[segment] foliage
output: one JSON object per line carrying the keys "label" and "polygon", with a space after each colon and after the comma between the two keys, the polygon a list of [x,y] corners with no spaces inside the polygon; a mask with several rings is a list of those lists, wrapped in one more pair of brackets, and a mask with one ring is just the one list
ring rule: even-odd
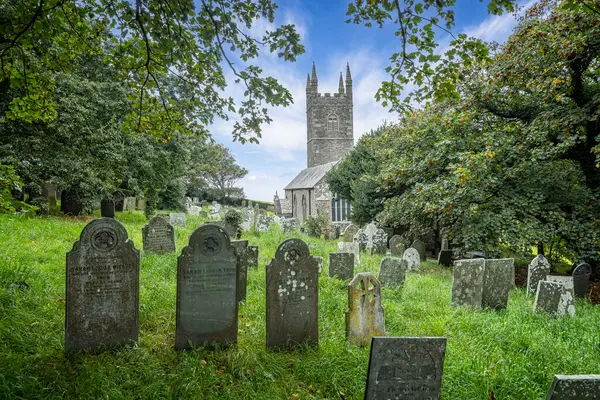
{"label": "foliage", "polygon": [[305,219],[304,224],[304,229],[307,235],[314,237],[328,236],[333,231],[330,221],[326,214],[320,213],[315,214],[317,215],[310,216]]}
{"label": "foliage", "polygon": [[15,172],[14,167],[7,165],[0,164],[0,214],[7,213],[13,213],[17,211],[35,211],[36,207],[14,199],[13,196],[13,192],[16,191],[21,192],[23,187],[23,182]]}
{"label": "foliage", "polygon": [[235,238],[239,239],[243,232],[242,224],[243,222],[243,217],[241,212],[231,209],[225,213],[223,220],[226,224],[230,226],[235,233]]}
{"label": "foliage", "polygon": [[235,199],[243,199],[245,196],[242,188],[235,188],[235,184],[247,174],[248,170],[238,165],[234,157],[228,148],[220,144],[210,144],[203,147],[204,153],[203,158],[205,161],[196,165],[195,169],[197,178],[190,179],[197,181],[202,180],[207,183],[207,187],[204,191],[206,199],[222,201],[226,198]]}
{"label": "foliage", "polygon": [[[130,1],[83,0],[76,2],[57,0],[17,0],[0,2],[0,92],[18,88],[19,94],[12,98],[6,117],[27,122],[49,122],[60,116],[55,94],[57,73],[70,74],[79,57],[104,53],[104,62],[115,70],[115,82],[129,88],[127,99],[130,104],[122,127],[129,132],[148,133],[162,139],[189,132],[205,138],[208,134],[207,127],[217,118],[227,119],[232,114],[238,116],[233,131],[234,140],[257,142],[260,137],[260,124],[270,121],[265,105],[287,106],[293,101],[290,92],[250,62],[264,52],[270,52],[287,61],[292,61],[305,50],[293,25],[274,26],[276,5],[270,0],[201,1],[198,5],[191,0],[175,1],[166,0]],[[244,99],[238,104],[223,93],[231,78],[244,86]],[[268,27],[261,33],[254,33],[264,24]]]}

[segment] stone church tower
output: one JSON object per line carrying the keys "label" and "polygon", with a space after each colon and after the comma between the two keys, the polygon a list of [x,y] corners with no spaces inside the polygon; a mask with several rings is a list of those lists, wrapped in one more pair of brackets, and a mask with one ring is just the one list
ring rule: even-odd
{"label": "stone church tower", "polygon": [[345,83],[340,72],[338,93],[318,93],[318,81],[315,64],[313,62],[312,77],[308,74],[306,88],[307,120],[307,164],[308,168],[340,160],[344,154],[353,148],[353,114],[352,81],[349,65],[347,63]]}

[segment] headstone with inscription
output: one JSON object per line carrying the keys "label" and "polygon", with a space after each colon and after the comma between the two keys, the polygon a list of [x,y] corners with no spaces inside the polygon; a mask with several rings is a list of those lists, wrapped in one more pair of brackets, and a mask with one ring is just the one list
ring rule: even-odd
{"label": "headstone with inscription", "polygon": [[400,235],[393,235],[389,243],[391,255],[396,256],[402,256],[405,250],[405,246],[402,240]]}
{"label": "headstone with inscription", "polygon": [[411,271],[416,271],[420,270],[420,263],[421,259],[420,255],[417,250],[411,247],[411,248],[406,249],[403,255],[403,259],[407,261],[408,265],[408,270]]}
{"label": "headstone with inscription", "polygon": [[113,218],[100,218],[89,223],[83,230],[79,239],[67,255],[66,270],[65,351],[88,350],[96,350],[121,344],[132,344],[138,341],[139,279],[140,259],[139,252],[129,238],[124,226]]}
{"label": "headstone with inscription", "polygon": [[353,278],[354,274],[354,253],[349,253],[338,252],[336,253],[329,253],[329,277],[336,277],[343,280],[349,280]]}
{"label": "headstone with inscription", "polygon": [[266,323],[267,341],[267,347],[279,350],[284,350],[299,345],[318,345],[318,267],[317,262],[310,254],[306,243],[298,239],[289,239],[280,244],[276,252],[275,257],[266,268],[266,309],[267,319]]}
{"label": "headstone with inscription", "polygon": [[365,394],[365,400],[436,400],[440,399],[443,369],[446,346],[446,337],[373,337],[371,347]]}
{"label": "headstone with inscription", "polygon": [[482,302],[482,306],[494,309],[504,309],[507,307],[509,294],[510,290],[514,284],[515,271],[514,266],[514,259],[485,259],[485,263],[483,283]]}
{"label": "headstone with inscription", "polygon": [[550,272],[550,265],[548,261],[545,256],[540,254],[535,257],[531,262],[528,267],[527,286],[527,295],[535,295],[537,290],[538,282],[545,279]]}
{"label": "headstone with inscription", "polygon": [[392,257],[386,257],[381,260],[380,266],[379,277],[379,282],[384,286],[390,286],[390,287],[403,285],[405,280],[406,272],[408,269],[408,264],[406,260],[400,258]]}
{"label": "headstone with inscription", "polygon": [[161,254],[166,253],[170,253],[175,251],[174,228],[162,217],[154,216],[156,217],[151,218],[148,224],[144,226],[142,230],[143,248],[145,252],[149,252]]}
{"label": "headstone with inscription", "polygon": [[346,337],[353,345],[364,346],[369,344],[373,336],[385,336],[385,325],[384,310],[381,303],[381,286],[379,282],[373,274],[367,272],[357,274],[348,285],[348,309],[346,312]]}
{"label": "headstone with inscription", "polygon": [[425,261],[426,257],[426,247],[425,243],[418,239],[414,240],[411,246],[413,248],[417,250],[421,258],[421,261]]}
{"label": "headstone with inscription", "polygon": [[470,306],[476,308],[480,308],[482,304],[484,270],[485,270],[485,259],[464,259],[454,261],[453,276],[452,297],[451,306]]}
{"label": "headstone with inscription", "polygon": [[237,259],[237,267],[238,271],[237,273],[237,277],[236,300],[239,302],[246,300],[247,287],[248,265],[248,257],[247,253],[248,245],[248,240],[234,240],[230,242],[234,248]]}
{"label": "headstone with inscription", "polygon": [[359,266],[360,264],[360,255],[359,244],[356,242],[338,242],[338,252],[351,253],[355,254],[354,255],[354,263],[355,267]]}
{"label": "headstone with inscription", "polygon": [[202,224],[191,234],[188,245],[183,249],[178,259],[177,276],[176,336],[175,349],[184,349],[203,345],[206,341],[210,344],[232,344],[237,342],[238,320],[238,307],[236,299],[237,275],[237,257],[228,235],[222,227],[212,224]]}
{"label": "headstone with inscription", "polygon": [[114,218],[115,216],[115,202],[111,199],[102,199],[101,202],[101,217]]}
{"label": "headstone with inscription", "polygon": [[590,374],[588,375],[555,375],[552,383],[547,393],[546,400],[595,400],[600,398],[600,375],[596,374]]}
{"label": "headstone with inscription", "polygon": [[260,246],[253,245],[252,246],[248,246],[246,254],[247,254],[247,262],[248,268],[256,268],[258,267],[259,247]]}
{"label": "headstone with inscription", "polygon": [[354,241],[354,237],[356,234],[358,230],[356,226],[352,224],[351,224],[345,228],[343,235],[343,241],[346,242],[352,242]]}
{"label": "headstone with inscription", "polygon": [[534,313],[545,312],[557,316],[569,315],[571,316],[575,316],[575,305],[573,292],[561,283],[542,280],[538,282],[538,288],[536,292],[533,309]]}
{"label": "headstone with inscription", "polygon": [[376,254],[385,255],[387,252],[387,248],[388,236],[385,230],[381,229],[377,229],[375,233],[373,234],[372,239],[372,254]]}
{"label": "headstone with inscription", "polygon": [[589,281],[592,271],[591,266],[586,263],[582,263],[577,266],[572,273],[574,285],[574,291],[576,298],[584,298],[587,292]]}
{"label": "headstone with inscription", "polygon": [[359,229],[355,235],[354,240],[354,242],[358,242],[360,251],[364,251],[367,250],[369,241],[368,238],[367,234],[364,230],[360,229]]}
{"label": "headstone with inscription", "polygon": [[169,214],[170,218],[170,224],[173,226],[186,227],[186,217],[184,213],[171,213]]}

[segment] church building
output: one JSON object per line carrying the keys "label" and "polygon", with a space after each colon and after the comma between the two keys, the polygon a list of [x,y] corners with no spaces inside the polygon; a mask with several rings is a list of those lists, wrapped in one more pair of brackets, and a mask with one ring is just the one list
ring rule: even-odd
{"label": "church building", "polygon": [[307,168],[301,171],[285,188],[285,199],[281,200],[283,212],[296,218],[302,223],[309,216],[313,216],[318,213],[327,215],[331,221],[336,222],[347,221],[351,210],[350,203],[333,195],[325,181],[325,176],[354,145],[353,128],[353,114],[352,81],[349,64],[347,64],[345,82],[340,71],[339,85],[337,93],[319,93],[316,68],[313,62],[312,76],[307,75],[306,92],[307,136]]}

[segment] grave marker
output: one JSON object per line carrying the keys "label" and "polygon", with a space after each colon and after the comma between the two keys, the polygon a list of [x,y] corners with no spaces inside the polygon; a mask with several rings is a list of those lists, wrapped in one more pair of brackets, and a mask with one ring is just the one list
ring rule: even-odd
{"label": "grave marker", "polygon": [[477,308],[481,307],[482,303],[483,277],[484,277],[485,259],[464,259],[454,261],[453,276],[452,297],[451,306],[469,306]]}
{"label": "grave marker", "polygon": [[408,265],[408,270],[411,271],[416,271],[420,270],[420,262],[421,258],[420,255],[417,250],[411,247],[411,248],[406,249],[403,255],[403,259],[407,261]]}
{"label": "grave marker", "polygon": [[421,262],[426,260],[426,247],[425,243],[418,239],[417,239],[415,240],[414,240],[411,246],[413,248],[417,250],[421,258]]}
{"label": "grave marker", "polygon": [[405,250],[405,246],[402,241],[400,235],[393,235],[389,243],[391,255],[402,256]]}
{"label": "grave marker", "polygon": [[592,270],[590,265],[586,263],[582,263],[577,266],[574,270],[572,274],[574,283],[574,291],[576,298],[584,298],[587,292],[588,285]]}
{"label": "grave marker", "polygon": [[174,228],[170,225],[166,219],[158,216],[151,218],[148,224],[144,226],[142,230],[143,248],[145,252],[150,252],[159,254],[175,252]]}
{"label": "grave marker", "polygon": [[355,267],[359,266],[360,262],[360,251],[359,244],[356,242],[338,242],[338,252],[349,253],[353,253],[354,255],[354,265]]}
{"label": "grave marker", "polygon": [[170,223],[173,227],[174,226],[186,227],[186,218],[184,213],[171,213],[169,214],[170,218]]}
{"label": "grave marker", "polygon": [[352,242],[354,241],[354,237],[358,231],[358,229],[355,225],[351,224],[344,230],[343,238],[343,242]]}
{"label": "grave marker", "polygon": [[256,246],[252,245],[254,246],[248,246],[247,251],[247,262],[248,268],[256,268],[258,267],[259,247],[260,246]]}
{"label": "grave marker", "polygon": [[115,216],[115,202],[111,199],[102,199],[101,202],[101,217],[114,218]]}
{"label": "grave marker", "polygon": [[534,313],[543,312],[558,316],[568,315],[573,316],[575,315],[575,306],[573,292],[560,283],[547,281],[539,281],[533,308]]}
{"label": "grave marker", "polygon": [[483,283],[482,306],[497,309],[495,310],[507,308],[509,293],[511,288],[514,284],[514,259],[485,259],[485,263]]}
{"label": "grave marker", "polygon": [[440,265],[448,267],[452,265],[453,250],[440,250],[439,254],[438,255],[438,265]]}
{"label": "grave marker", "polygon": [[384,310],[381,304],[381,287],[380,283],[372,273],[358,273],[348,285],[348,309],[346,312],[346,337],[353,345],[364,346],[368,344],[373,336],[381,336],[385,335],[385,325]]}
{"label": "grave marker", "polygon": [[535,295],[538,286],[538,282],[545,279],[548,274],[550,274],[550,265],[548,261],[544,256],[540,254],[535,257],[531,262],[528,267],[527,286],[527,295]]}
{"label": "grave marker", "polygon": [[337,253],[329,253],[329,277],[337,277],[343,280],[349,280],[353,278],[354,274],[354,254],[348,253],[339,252]]}
{"label": "grave marker", "polygon": [[552,282],[556,282],[561,284],[564,286],[573,293],[573,297],[574,295],[574,287],[573,278],[574,277],[570,276],[569,276],[547,275],[544,280]]}
{"label": "grave marker", "polygon": [[381,260],[379,274],[379,282],[384,286],[400,286],[404,284],[406,273],[408,269],[408,264],[406,260],[400,258],[392,257],[386,257]]}
{"label": "grave marker", "polygon": [[238,271],[237,273],[237,277],[236,299],[238,303],[246,299],[247,289],[248,263],[248,258],[247,254],[248,242],[247,240],[234,240],[230,242],[234,248],[237,259],[237,267]]}
{"label": "grave marker", "polygon": [[594,400],[600,398],[600,375],[555,375],[547,394],[546,400]]}
{"label": "grave marker", "polygon": [[371,249],[372,254],[378,254],[385,255],[387,252],[387,244],[388,236],[384,229],[377,229],[373,235],[371,241],[372,239],[372,251]]}

